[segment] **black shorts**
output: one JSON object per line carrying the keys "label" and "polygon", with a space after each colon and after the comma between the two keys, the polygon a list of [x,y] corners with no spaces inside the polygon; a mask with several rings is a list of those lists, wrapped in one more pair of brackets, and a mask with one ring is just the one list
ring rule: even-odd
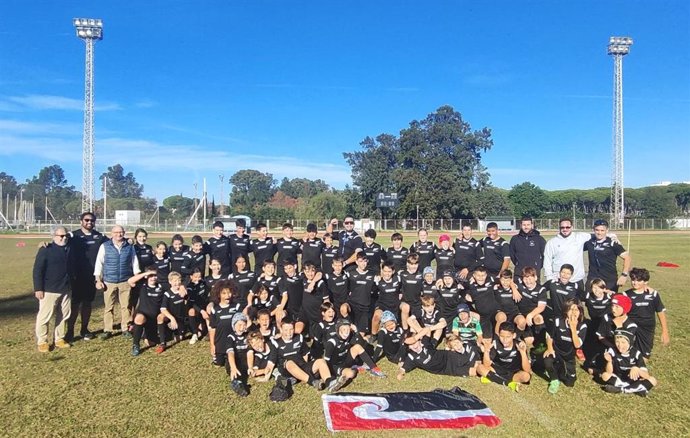
{"label": "black shorts", "polygon": [[[493,328],[495,323],[495,315],[484,315],[480,314],[480,324],[483,334],[494,334]],[[488,337],[489,336],[483,336]]]}
{"label": "black shorts", "polygon": [[397,317],[399,311],[399,307],[400,307],[399,303],[396,305],[394,305],[383,303],[379,300],[376,302],[375,309],[378,310],[385,311],[389,311],[393,313]]}
{"label": "black shorts", "polygon": [[471,366],[467,364],[462,364],[462,365],[457,362],[453,360],[449,360],[441,373],[443,375],[463,377],[469,376],[469,371]]}
{"label": "black shorts", "polygon": [[362,307],[349,303],[350,311],[349,319],[356,326],[359,332],[369,333],[370,329],[370,325],[371,317],[368,307]]}
{"label": "black shorts", "polygon": [[516,373],[520,371],[520,369],[515,370],[513,369],[506,368],[499,365],[493,364],[492,365],[493,370],[494,369],[495,373],[505,380],[507,381],[511,381],[513,377]]}
{"label": "black shorts", "polygon": [[292,361],[295,365],[308,375],[312,376],[314,374],[312,370],[315,360],[306,361],[301,357],[296,357],[298,358],[285,360],[279,367],[280,373],[285,377],[291,377],[291,375],[284,366],[288,361]]}
{"label": "black shorts", "polygon": [[654,339],[655,326],[650,327],[642,326],[638,325],[638,328],[635,334],[634,346],[645,358],[649,358],[653,349]]}
{"label": "black shorts", "polygon": [[71,300],[72,304],[83,303],[81,302],[90,303],[94,301],[96,294],[96,289],[94,277],[90,276],[91,277],[79,277],[73,280],[71,285],[72,291]]}
{"label": "black shorts", "polygon": [[334,363],[328,362],[328,367],[331,372],[333,377],[341,376],[340,375],[344,369],[352,368],[355,364],[355,361],[348,352],[345,360],[340,363]]}

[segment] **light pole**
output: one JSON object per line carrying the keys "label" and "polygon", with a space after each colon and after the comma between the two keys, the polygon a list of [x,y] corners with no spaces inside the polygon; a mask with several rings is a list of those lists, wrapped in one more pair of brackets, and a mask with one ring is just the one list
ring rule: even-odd
{"label": "light pole", "polygon": [[103,38],[102,24],[102,19],[84,18],[76,18],[72,20],[76,30],[77,37],[83,40],[86,46],[85,69],[84,125],[83,132],[83,164],[82,187],[82,211],[93,211],[94,191],[94,128],[93,87],[93,54],[94,42]]}
{"label": "light pole", "polygon": [[611,204],[611,223],[617,225],[623,225],[625,213],[624,202],[624,153],[623,130],[623,81],[622,62],[623,56],[627,55],[633,42],[632,38],[628,37],[610,37],[608,48],[608,54],[614,57],[614,94],[613,98],[614,102],[613,109],[613,162],[612,181]]}
{"label": "light pole", "polygon": [[220,203],[221,201],[220,208],[220,216],[223,216],[224,214],[223,194],[223,188],[224,178],[224,174],[220,174],[222,175],[219,175],[220,183]]}

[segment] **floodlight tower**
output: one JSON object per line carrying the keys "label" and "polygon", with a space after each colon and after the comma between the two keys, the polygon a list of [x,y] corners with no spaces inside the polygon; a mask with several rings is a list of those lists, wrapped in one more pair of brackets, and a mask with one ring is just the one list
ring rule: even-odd
{"label": "floodlight tower", "polygon": [[76,18],[72,20],[76,30],[77,36],[85,42],[86,49],[85,66],[85,86],[84,109],[83,154],[82,197],[82,211],[93,211],[94,193],[94,123],[93,90],[93,58],[94,42],[103,38],[102,24],[102,19],[82,18]]}
{"label": "floodlight tower", "polygon": [[608,54],[614,57],[614,93],[613,97],[614,101],[613,110],[613,160],[612,181],[611,204],[611,225],[623,225],[625,213],[624,202],[624,158],[623,113],[623,75],[622,64],[623,56],[627,55],[633,42],[632,38],[628,37],[610,37],[608,48]]}

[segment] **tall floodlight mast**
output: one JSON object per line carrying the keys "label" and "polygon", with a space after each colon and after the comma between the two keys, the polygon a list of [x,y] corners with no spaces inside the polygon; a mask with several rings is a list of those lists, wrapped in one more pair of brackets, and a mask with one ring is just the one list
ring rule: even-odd
{"label": "tall floodlight mast", "polygon": [[72,20],[76,30],[77,36],[85,42],[86,51],[85,64],[85,86],[84,109],[83,148],[82,202],[82,211],[93,211],[94,193],[94,109],[93,104],[94,100],[93,87],[93,58],[94,42],[103,38],[102,24],[102,19],[82,18],[76,18]]}
{"label": "tall floodlight mast", "polygon": [[623,56],[627,55],[633,42],[632,38],[628,37],[610,37],[608,48],[608,54],[614,57],[613,129],[613,160],[612,181],[611,204],[611,225],[623,226],[625,213],[624,202],[624,146],[623,123],[623,70],[622,66]]}

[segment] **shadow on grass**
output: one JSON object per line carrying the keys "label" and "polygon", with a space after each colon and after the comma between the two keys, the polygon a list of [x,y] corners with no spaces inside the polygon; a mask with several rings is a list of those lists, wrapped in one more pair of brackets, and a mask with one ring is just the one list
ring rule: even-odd
{"label": "shadow on grass", "polygon": [[30,314],[36,314],[38,311],[38,301],[33,294],[27,294],[4,298],[0,298],[0,318],[16,316],[24,316]]}

